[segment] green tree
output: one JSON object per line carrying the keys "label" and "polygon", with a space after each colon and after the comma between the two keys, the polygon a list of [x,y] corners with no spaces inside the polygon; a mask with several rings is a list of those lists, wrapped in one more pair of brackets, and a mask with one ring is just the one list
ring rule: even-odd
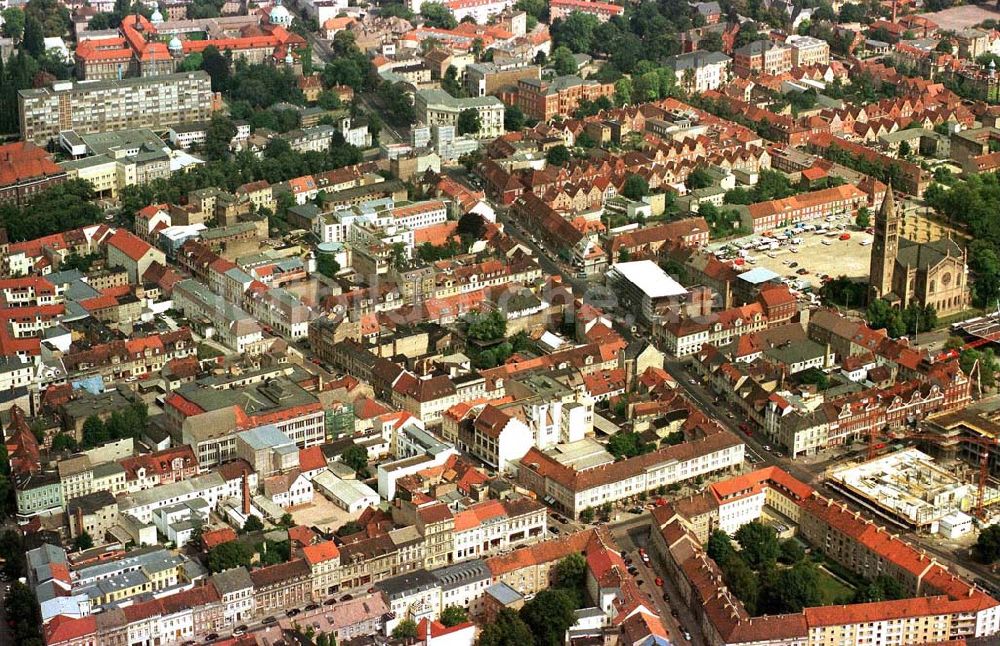
{"label": "green tree", "polygon": [[780,551],[778,559],[785,564],[793,565],[803,560],[806,556],[805,551],[800,542],[792,538],[784,540],[780,542]]}
{"label": "green tree", "polygon": [[24,8],[25,18],[25,27],[26,31],[28,18],[35,18],[41,26],[43,37],[61,37],[66,34],[71,26],[69,11],[66,5],[58,0],[29,0]]}
{"label": "green tree", "polygon": [[355,521],[352,520],[345,523],[335,531],[335,535],[339,537],[349,536],[358,533],[364,529]]}
{"label": "green tree", "polygon": [[82,429],[82,438],[84,447],[95,447],[108,441],[109,437],[106,431],[105,426],[101,419],[95,415],[91,415],[85,419]]}
{"label": "green tree", "polygon": [[75,537],[73,544],[75,550],[79,551],[91,549],[94,545],[92,537],[85,531]]}
{"label": "green tree", "polygon": [[896,338],[904,335],[906,331],[905,324],[903,320],[902,314],[899,310],[894,308],[886,301],[882,299],[872,299],[867,308],[866,313],[866,317],[870,326],[875,329],[885,328],[890,337]]}
{"label": "green tree", "polygon": [[17,7],[10,7],[2,12],[3,21],[2,32],[2,36],[18,41],[24,33],[25,23],[25,16],[23,10]]}
{"label": "green tree", "polygon": [[249,515],[242,528],[242,533],[249,533],[261,531],[265,528],[262,521],[257,515]]}
{"label": "green tree", "polygon": [[200,52],[194,52],[185,57],[178,66],[177,71],[180,72],[190,72],[200,70],[202,69],[203,61],[203,54]]}
{"label": "green tree", "polygon": [[632,200],[639,200],[649,194],[649,188],[648,181],[642,176],[635,174],[629,174],[624,181],[622,192],[623,196]]}
{"label": "green tree", "polygon": [[534,642],[537,646],[563,646],[566,631],[576,622],[575,608],[572,598],[562,590],[546,589],[540,592],[530,601],[523,606],[520,612],[521,617],[528,626],[535,637]]}
{"label": "green tree", "polygon": [[549,149],[546,154],[546,159],[547,163],[556,166],[563,166],[570,160],[571,156],[569,151],[565,145],[559,144]]}
{"label": "green tree", "polygon": [[525,116],[522,110],[516,106],[510,106],[505,110],[504,123],[505,130],[512,132],[520,131],[524,127],[525,121]]}
{"label": "green tree", "polygon": [[861,207],[858,211],[855,218],[855,225],[860,229],[867,229],[871,224],[871,220],[869,210],[865,207]]}
{"label": "green tree", "polygon": [[565,590],[572,597],[575,607],[583,607],[585,601],[584,596],[586,589],[587,563],[583,556],[577,551],[561,559],[555,567],[553,580],[557,589]]}
{"label": "green tree", "polygon": [[751,521],[738,529],[734,536],[742,548],[741,555],[752,568],[759,569],[766,564],[775,561],[780,551],[775,529],[758,521]]}
{"label": "green tree", "polygon": [[378,94],[386,109],[385,116],[386,121],[393,125],[401,127],[408,127],[416,121],[416,116],[414,107],[406,92],[405,87],[402,83],[384,83],[379,87]]}
{"label": "green tree", "polygon": [[27,16],[25,20],[24,33],[22,44],[27,53],[36,58],[40,57],[45,52],[44,41],[44,34],[41,22],[33,16]]}
{"label": "green tree", "polygon": [[216,573],[236,567],[249,567],[253,555],[250,548],[237,541],[230,541],[221,544],[211,549],[207,555],[207,566],[212,573]]}
{"label": "green tree", "polygon": [[723,577],[728,587],[744,604],[751,615],[757,614],[759,599],[760,584],[757,576],[743,558],[733,552],[725,556],[719,564],[723,572]]}
{"label": "green tree", "polygon": [[325,110],[335,110],[341,108],[342,106],[341,100],[337,94],[331,91],[322,91],[317,98],[317,104]]}
{"label": "green tree", "polygon": [[478,134],[481,128],[481,120],[478,110],[474,108],[468,108],[460,111],[457,121],[457,130],[459,135],[471,134],[475,135]]}
{"label": "green tree", "polygon": [[202,53],[202,60],[201,69],[208,73],[211,79],[212,90],[216,92],[226,92],[229,88],[232,74],[228,60],[220,52],[214,45],[209,45]]}
{"label": "green tree", "polygon": [[618,458],[629,458],[649,452],[652,447],[647,444],[642,442],[640,434],[629,431],[621,430],[612,436],[607,445],[607,450],[613,455]]}
{"label": "green tree", "polygon": [[5,600],[5,614],[12,626],[14,642],[26,646],[41,646],[45,643],[40,635],[39,628],[41,624],[38,609],[38,604],[34,594],[30,588],[18,581],[12,584]]}
{"label": "green tree", "polygon": [[573,52],[566,46],[560,46],[555,49],[549,59],[549,63],[558,75],[571,75],[577,73],[577,64],[573,56]]}
{"label": "green tree", "polygon": [[705,188],[711,185],[712,181],[711,176],[706,169],[702,167],[698,167],[688,175],[686,182],[687,187],[692,190]]}
{"label": "green tree", "polygon": [[359,476],[365,478],[369,477],[368,466],[368,454],[365,448],[357,444],[353,444],[340,455],[342,462],[357,472]]}
{"label": "green tree", "polygon": [[230,118],[224,115],[216,114],[212,119],[206,131],[206,138],[203,150],[209,159],[224,159],[230,154],[230,145],[237,132],[236,126]]}
{"label": "green tree", "polygon": [[580,512],[580,519],[583,523],[588,524],[592,522],[594,518],[594,512],[593,508],[589,507]]}
{"label": "green tree", "polygon": [[981,563],[990,564],[997,562],[1000,558],[1000,525],[993,524],[981,530],[973,547],[973,553],[976,559]]}
{"label": "green tree", "polygon": [[53,451],[57,452],[68,451],[72,452],[77,450],[77,442],[71,435],[64,433],[59,433],[53,438],[51,447]]}
{"label": "green tree", "polygon": [[441,613],[440,618],[441,623],[448,627],[453,627],[468,621],[468,616],[466,610],[460,606],[450,605],[444,608]]}
{"label": "green tree", "polygon": [[291,528],[295,526],[295,522],[293,517],[291,513],[284,513],[281,518],[279,522],[280,526],[287,529]]}
{"label": "green tree", "polygon": [[534,637],[529,626],[523,621],[517,613],[509,608],[501,608],[495,620],[482,628],[475,646],[528,646],[534,643]]}
{"label": "green tree", "polygon": [[720,52],[723,47],[722,35],[715,31],[707,33],[699,42],[698,45],[699,49],[710,52]]}
{"label": "green tree", "polygon": [[768,611],[776,613],[796,613],[807,607],[819,606],[822,600],[819,584],[819,573],[815,565],[807,561],[798,564],[789,569],[782,570],[777,574],[775,586],[768,588]]}
{"label": "green tree", "polygon": [[633,91],[633,85],[631,79],[624,77],[615,82],[615,103],[620,106],[626,105],[632,103]]}
{"label": "green tree", "polygon": [[411,640],[417,638],[417,625],[413,620],[407,619],[403,619],[393,630],[391,635],[393,639],[404,640]]}
{"label": "green tree", "polygon": [[594,33],[600,23],[596,16],[579,12],[573,12],[568,17],[554,22],[550,28],[554,43],[558,46],[566,46],[574,53],[588,53],[594,49]]}
{"label": "green tree", "polygon": [[734,549],[729,534],[722,530],[716,529],[710,534],[706,550],[710,558],[720,563],[734,553]]}
{"label": "green tree", "polygon": [[457,26],[457,22],[451,11],[442,4],[437,2],[426,2],[421,5],[420,14],[428,27],[444,29],[452,29]]}

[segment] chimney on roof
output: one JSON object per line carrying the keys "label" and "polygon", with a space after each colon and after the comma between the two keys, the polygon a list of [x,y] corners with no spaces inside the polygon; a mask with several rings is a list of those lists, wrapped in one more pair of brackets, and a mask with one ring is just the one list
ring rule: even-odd
{"label": "chimney on roof", "polygon": [[248,479],[246,471],[244,471],[242,477],[242,513],[247,517],[250,513],[250,493]]}

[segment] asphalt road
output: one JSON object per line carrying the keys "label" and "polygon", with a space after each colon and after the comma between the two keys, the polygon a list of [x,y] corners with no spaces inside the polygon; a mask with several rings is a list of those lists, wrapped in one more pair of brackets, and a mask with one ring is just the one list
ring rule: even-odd
{"label": "asphalt road", "polygon": [[[618,545],[638,571],[635,577],[642,592],[648,597],[667,629],[672,644],[693,644],[697,646],[703,646],[704,641],[696,622],[689,609],[683,602],[677,589],[669,579],[664,568],[653,551],[648,549],[649,527],[648,516],[642,516],[642,524],[636,525],[629,523],[612,526],[612,534]],[[643,563],[638,548],[646,548],[650,561],[650,566]],[[663,586],[657,586],[655,581],[658,576],[663,580]],[[692,637],[689,641],[684,636],[686,632]]]}
{"label": "asphalt road", "polygon": [[578,278],[574,273],[551,259],[549,252],[531,240],[526,232],[522,230],[518,222],[509,216],[507,212],[497,209],[497,218],[504,226],[505,233],[512,237],[532,251],[543,271],[551,275],[560,275],[566,285],[570,286],[574,294],[578,297],[583,297],[589,294],[594,295],[600,292],[586,280]]}

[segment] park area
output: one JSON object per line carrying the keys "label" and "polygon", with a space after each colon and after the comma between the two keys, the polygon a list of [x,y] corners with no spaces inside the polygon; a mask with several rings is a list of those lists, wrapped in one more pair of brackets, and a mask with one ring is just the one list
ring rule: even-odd
{"label": "park area", "polygon": [[839,579],[822,565],[817,568],[818,575],[817,582],[821,599],[821,605],[832,605],[849,603],[855,593],[855,589]]}
{"label": "park area", "polygon": [[[728,589],[743,603],[750,616],[770,615],[800,612],[803,608],[899,599],[907,596],[899,583],[885,576],[867,580],[846,569],[795,537],[779,538],[773,523],[753,521],[740,527],[731,537],[719,529],[710,534],[707,546],[708,555],[718,564]],[[787,535],[788,527],[783,523],[776,523]]]}

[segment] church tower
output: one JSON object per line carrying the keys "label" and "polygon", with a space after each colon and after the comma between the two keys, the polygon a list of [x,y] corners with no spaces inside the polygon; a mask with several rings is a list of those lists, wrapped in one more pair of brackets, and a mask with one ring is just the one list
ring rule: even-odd
{"label": "church tower", "polygon": [[893,277],[893,272],[898,250],[899,226],[899,219],[894,199],[894,194],[891,183],[887,187],[883,201],[874,221],[874,235],[870,265],[870,292],[873,298],[881,298],[892,291]]}

